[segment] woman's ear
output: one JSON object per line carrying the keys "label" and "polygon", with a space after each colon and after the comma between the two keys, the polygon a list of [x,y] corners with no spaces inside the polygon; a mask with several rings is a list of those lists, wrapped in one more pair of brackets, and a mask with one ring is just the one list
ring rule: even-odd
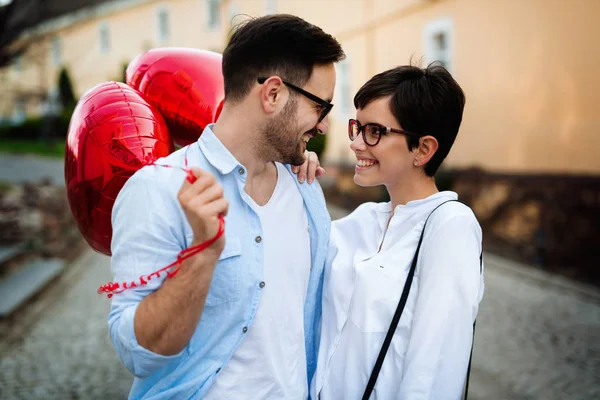
{"label": "woman's ear", "polygon": [[417,148],[415,161],[420,165],[424,165],[428,163],[438,149],[438,143],[437,139],[432,136],[425,136],[419,139],[419,147]]}

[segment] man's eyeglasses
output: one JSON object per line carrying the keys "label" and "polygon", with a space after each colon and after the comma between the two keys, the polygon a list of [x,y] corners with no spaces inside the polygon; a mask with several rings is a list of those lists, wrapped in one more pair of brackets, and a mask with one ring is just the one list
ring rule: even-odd
{"label": "man's eyeglasses", "polygon": [[[328,114],[332,110],[333,104],[323,99],[290,83],[284,80],[281,81],[290,88],[303,95],[314,102],[318,104],[322,109],[320,113],[318,122],[321,122]],[[263,84],[268,78],[264,77],[260,77],[258,80],[258,84]]]}
{"label": "man's eyeglasses", "polygon": [[350,140],[353,141],[362,133],[363,141],[370,146],[374,146],[378,144],[381,139],[381,136],[391,132],[412,136],[419,137],[425,136],[425,134],[419,134],[388,127],[374,123],[369,123],[362,126],[356,119],[350,119],[348,126],[348,135]]}

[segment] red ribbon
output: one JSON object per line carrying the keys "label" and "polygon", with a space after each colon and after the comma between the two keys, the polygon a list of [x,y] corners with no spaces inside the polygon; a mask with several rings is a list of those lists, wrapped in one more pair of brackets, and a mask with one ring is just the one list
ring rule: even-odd
{"label": "red ribbon", "polygon": [[[217,233],[212,239],[183,250],[178,255],[176,261],[167,266],[148,275],[143,275],[137,280],[131,281],[130,283],[124,282],[120,284],[117,282],[110,282],[99,287],[98,294],[106,293],[108,298],[112,298],[114,294],[118,294],[123,292],[128,289],[146,285],[153,277],[160,278],[161,273],[165,272],[168,278],[175,276],[179,271],[183,261],[198,254],[206,249],[216,242],[224,233],[224,218],[221,214],[219,217],[219,228]],[[187,173],[186,179],[193,184],[197,179],[192,170],[188,168],[187,161],[187,153],[185,159],[185,168],[181,169]],[[167,167],[168,168],[181,168],[163,164],[156,164],[153,160],[146,165]]]}

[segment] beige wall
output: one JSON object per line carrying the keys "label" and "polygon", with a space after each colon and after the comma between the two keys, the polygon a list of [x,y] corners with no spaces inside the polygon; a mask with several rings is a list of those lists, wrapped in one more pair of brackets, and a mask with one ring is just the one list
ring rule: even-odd
{"label": "beige wall", "polygon": [[[493,2],[484,8],[481,1],[464,0],[465,7],[456,7],[457,60],[456,77],[464,87],[468,97],[464,123],[456,150],[449,160],[455,165],[464,166],[475,164],[498,170],[523,171],[552,171],[600,173],[600,112],[600,78],[596,71],[600,65],[600,54],[595,50],[599,33],[600,2],[585,0],[540,0]],[[480,21],[477,25],[470,21]]]}
{"label": "beige wall", "polygon": [[[454,44],[452,72],[467,94],[467,104],[460,133],[446,164],[455,167],[478,166],[499,171],[515,172],[600,173],[600,112],[596,111],[600,104],[600,77],[594,72],[600,65],[600,54],[596,50],[595,39],[600,36],[600,27],[597,22],[600,11],[600,0],[390,0],[279,0],[277,11],[297,14],[322,27],[340,40],[348,56],[349,85],[352,96],[367,79],[376,73],[426,56],[423,33],[426,26],[439,19],[449,17],[454,26]],[[354,110],[340,110],[339,104],[348,103],[348,99],[340,99],[338,90],[330,123],[331,127],[326,157],[331,161],[353,160],[345,132],[346,119],[354,114]],[[256,16],[265,1],[251,0],[240,2],[248,5],[246,12]],[[338,73],[338,88],[343,84]]]}
{"label": "beige wall", "polygon": [[[423,33],[429,23],[448,17],[453,25],[452,72],[467,94],[467,103],[462,128],[447,165],[461,167],[478,166],[499,171],[600,173],[600,113],[595,112],[600,102],[600,78],[595,73],[600,65],[600,57],[595,40],[599,35],[600,1],[590,0],[237,0],[222,0],[220,25],[212,29],[207,27],[207,8],[205,0],[131,1],[122,4],[135,4],[60,30],[64,62],[69,68],[78,94],[101,82],[121,77],[121,65],[148,48],[163,46],[187,46],[221,51],[225,43],[234,14],[264,15],[269,4],[275,5],[276,11],[297,14],[320,26],[340,40],[349,58],[340,69],[326,157],[330,161],[352,161],[345,132],[346,120],[353,115],[352,97],[361,84],[375,73],[426,55]],[[0,83],[9,90],[19,85],[54,86],[58,71],[46,54],[46,61],[17,74],[12,70],[0,72]],[[159,42],[157,38],[158,10],[162,7],[168,8],[171,34],[167,42]],[[99,27],[104,22],[110,27],[111,51],[102,55],[99,45]],[[0,112],[4,114],[11,97],[6,94],[0,102]],[[48,47],[49,34],[39,45]]]}

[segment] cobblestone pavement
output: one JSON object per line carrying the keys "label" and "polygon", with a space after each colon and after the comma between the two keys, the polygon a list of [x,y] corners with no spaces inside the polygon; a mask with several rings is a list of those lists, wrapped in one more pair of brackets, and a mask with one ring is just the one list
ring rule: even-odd
{"label": "cobblestone pavement", "polygon": [[17,183],[28,182],[35,182],[48,177],[54,184],[60,185],[64,185],[64,162],[62,158],[50,158],[34,156],[12,155],[4,153],[0,153],[0,181],[4,181]]}
{"label": "cobblestone pavement", "polygon": [[[470,399],[518,400],[532,399],[555,400],[583,400],[600,398],[600,292],[596,289],[561,284],[544,273],[522,273],[507,261],[490,255],[486,257],[486,290],[478,318],[470,393]],[[126,398],[132,379],[117,359],[109,340],[106,320],[110,301],[94,292],[99,285],[110,280],[109,261],[107,257],[89,251],[62,276],[56,284],[9,321],[0,321],[0,399],[115,399]]]}
{"label": "cobblestone pavement", "polygon": [[0,399],[126,399],[133,378],[117,358],[108,335],[107,318],[110,303],[108,299],[95,293],[98,286],[110,280],[109,259],[90,250],[71,267],[52,287],[45,291],[33,302],[9,321],[0,321]]}
{"label": "cobblestone pavement", "polygon": [[484,259],[486,264],[485,280],[486,287],[477,322],[471,386],[473,398],[486,399],[507,399],[579,400],[600,398],[600,291],[593,288],[580,289],[575,283],[572,287],[556,284],[551,276],[540,273],[528,275],[513,267],[511,262],[488,254]]}

